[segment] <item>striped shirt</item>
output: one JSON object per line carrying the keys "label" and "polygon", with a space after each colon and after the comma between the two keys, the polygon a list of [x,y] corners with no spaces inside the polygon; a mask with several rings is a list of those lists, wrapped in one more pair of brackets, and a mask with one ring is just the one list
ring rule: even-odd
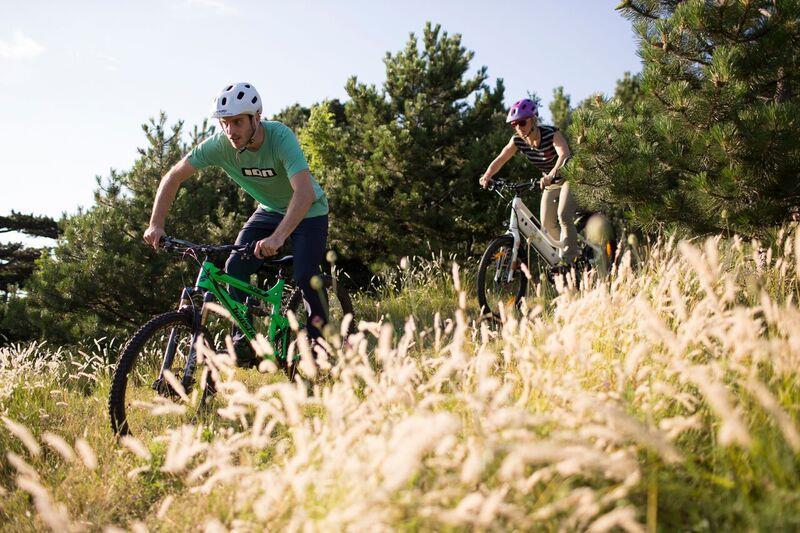
{"label": "striped shirt", "polygon": [[534,147],[528,144],[524,139],[515,134],[512,139],[519,152],[523,154],[529,162],[535,166],[544,174],[549,173],[553,168],[558,158],[553,142],[554,135],[558,128],[553,126],[539,126],[541,138],[538,147]]}

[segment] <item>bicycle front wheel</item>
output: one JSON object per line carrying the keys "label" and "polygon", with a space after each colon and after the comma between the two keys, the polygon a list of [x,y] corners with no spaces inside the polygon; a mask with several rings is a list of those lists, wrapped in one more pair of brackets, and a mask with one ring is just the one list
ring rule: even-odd
{"label": "bicycle front wheel", "polygon": [[491,240],[481,259],[477,279],[478,300],[482,314],[500,318],[500,310],[502,306],[510,309],[518,307],[525,295],[527,287],[527,279],[521,268],[523,256],[519,253],[516,261],[512,262],[512,256],[514,240],[509,234]]}
{"label": "bicycle front wheel", "polygon": [[[195,345],[199,332],[192,311],[172,311],[155,317],[142,326],[125,345],[113,377],[109,399],[109,410],[112,431],[119,436],[130,434],[132,426],[137,430],[158,434],[169,426],[174,426],[185,421],[186,415],[176,408],[171,415],[169,409],[164,409],[164,414],[157,416],[149,412],[158,396],[174,400],[179,400],[179,392],[163,377],[162,368],[171,371],[188,395],[194,381],[196,358]],[[211,347],[209,335],[204,331],[204,340],[206,347]],[[134,408],[138,404],[144,408]]]}

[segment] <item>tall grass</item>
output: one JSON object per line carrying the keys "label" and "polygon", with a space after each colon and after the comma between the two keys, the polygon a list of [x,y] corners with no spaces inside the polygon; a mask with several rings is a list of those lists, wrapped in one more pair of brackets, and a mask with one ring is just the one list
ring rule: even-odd
{"label": "tall grass", "polygon": [[[453,268],[445,261],[404,265],[394,286],[371,300],[358,300],[359,332],[346,341],[332,339],[332,358],[313,365],[306,343],[299,342],[306,379],[290,384],[278,376],[233,370],[224,355],[204,353],[217,376],[219,389],[211,414],[200,413],[182,426],[146,431],[118,443],[109,433],[105,413],[108,368],[93,368],[91,386],[72,384],[78,374],[56,352],[41,346],[4,348],[0,354],[2,383],[0,445],[5,452],[0,472],[0,516],[10,529],[98,529],[106,526],[155,530],[260,530],[529,529],[562,530],[794,530],[800,526],[800,436],[798,432],[800,341],[800,311],[797,306],[800,271],[800,236],[783,234],[770,252],[758,254],[758,245],[718,237],[699,242],[658,242],[644,252],[636,272],[625,257],[610,279],[561,284],[552,297],[533,299],[524,314],[507,313],[501,325],[478,321],[467,268]],[[180,408],[195,413],[198,396],[195,392]]]}

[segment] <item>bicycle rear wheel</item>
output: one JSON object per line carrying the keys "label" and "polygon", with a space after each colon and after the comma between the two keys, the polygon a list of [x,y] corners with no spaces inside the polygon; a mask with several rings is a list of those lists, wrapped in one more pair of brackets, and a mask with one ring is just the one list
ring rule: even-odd
{"label": "bicycle rear wheel", "polygon": [[[326,341],[335,346],[341,344],[346,336],[355,332],[355,322],[352,301],[348,291],[340,279],[335,281],[329,274],[319,276],[321,283],[320,291],[327,316],[327,323],[321,330]],[[296,316],[300,327],[304,328],[308,319],[308,314],[302,297],[302,293],[297,287],[292,293],[286,306],[286,310],[291,310]],[[346,320],[347,326],[342,330]]]}
{"label": "bicycle rear wheel", "polygon": [[[340,280],[335,281],[329,274],[318,276],[321,282],[320,292],[327,315],[327,323],[322,332],[326,338],[342,334],[341,329],[347,315],[353,315],[353,306],[349,293]],[[300,289],[296,288],[292,292],[288,302],[286,308],[294,312],[301,327],[305,326],[308,316]],[[354,321],[350,319],[346,334],[354,332]]]}
{"label": "bicycle rear wheel", "polygon": [[[166,414],[156,417],[145,408],[134,408],[137,403],[150,404],[159,396],[173,400],[179,400],[179,392],[162,377],[162,366],[168,357],[173,361],[167,366],[188,395],[194,382],[193,368],[196,363],[194,344],[201,330],[206,347],[211,348],[210,337],[206,331],[197,329],[192,311],[172,311],[154,317],[139,329],[125,345],[113,377],[109,399],[109,411],[112,431],[119,436],[130,434],[132,426],[138,431],[159,433],[168,427],[182,423],[186,418],[185,414]],[[194,357],[192,365],[186,364]]]}
{"label": "bicycle rear wheel", "polygon": [[616,253],[616,244],[613,225],[603,213],[596,212],[584,218],[577,224],[579,232],[583,235],[587,242],[583,247],[581,257],[585,268],[595,269],[599,277],[605,277],[610,273]]}
{"label": "bicycle rear wheel", "polygon": [[503,306],[509,309],[518,307],[525,295],[527,287],[527,279],[521,268],[523,257],[520,252],[516,261],[512,264],[512,256],[514,240],[509,234],[493,239],[487,247],[480,261],[477,279],[478,300],[482,314],[500,318],[500,310]]}

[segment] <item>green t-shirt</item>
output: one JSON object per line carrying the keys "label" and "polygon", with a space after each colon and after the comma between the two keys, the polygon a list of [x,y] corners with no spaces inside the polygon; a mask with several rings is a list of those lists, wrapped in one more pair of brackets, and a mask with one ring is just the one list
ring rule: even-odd
{"label": "green t-shirt", "polygon": [[[197,146],[189,153],[188,161],[194,168],[199,169],[209,166],[219,166],[266,210],[285,214],[293,193],[289,178],[300,171],[308,169],[308,165],[299,143],[290,128],[279,122],[265,120],[261,122],[265,135],[264,141],[256,153],[247,149],[239,155],[222,131],[207,139]],[[311,179],[316,199],[305,216],[307,218],[328,214],[328,204],[326,195],[313,175]]]}

